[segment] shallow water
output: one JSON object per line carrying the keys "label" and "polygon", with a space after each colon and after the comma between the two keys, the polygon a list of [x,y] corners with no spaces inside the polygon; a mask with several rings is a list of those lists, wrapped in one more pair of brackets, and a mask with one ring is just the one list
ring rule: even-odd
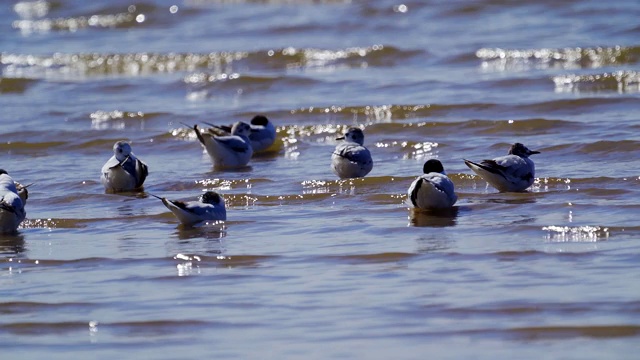
{"label": "shallow water", "polygon": [[[640,223],[638,155],[640,148],[640,4],[636,1],[428,1],[218,1],[146,2],[61,0],[11,3],[0,17],[2,51],[0,87],[2,166],[18,181],[31,184],[27,218],[17,236],[0,236],[0,345],[3,354],[22,358],[119,357],[168,359],[209,356],[232,358],[425,358],[523,358],[634,359],[640,334]],[[191,200],[208,188],[222,193],[229,208],[226,224],[184,229],[160,202],[144,193],[105,194],[98,173],[119,139],[131,140],[134,152],[151,168],[144,191],[176,199]],[[248,119],[263,112],[279,127],[276,151],[253,158],[248,169],[216,171],[192,132],[183,125],[204,121],[225,124]],[[476,176],[462,162],[502,156],[516,140],[535,150],[536,182],[528,193],[499,194]],[[449,215],[408,211],[405,193],[426,159],[440,158],[457,188],[458,206]],[[376,164],[365,179],[337,180],[328,167],[336,136],[350,126],[361,126]]]}

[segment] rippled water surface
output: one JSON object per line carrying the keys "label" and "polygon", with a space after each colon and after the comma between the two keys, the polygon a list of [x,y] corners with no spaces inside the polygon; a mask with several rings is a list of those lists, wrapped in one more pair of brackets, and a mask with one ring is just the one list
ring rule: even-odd
{"label": "rippled water surface", "polygon": [[[325,358],[402,359],[516,358],[636,359],[640,335],[640,25],[640,3],[633,1],[305,1],[150,0],[145,2],[60,0],[4,3],[0,18],[0,124],[1,165],[18,181],[31,184],[26,220],[16,236],[0,236],[0,344],[3,356],[24,359],[112,358]],[[216,171],[187,124],[248,120],[258,112],[267,115],[279,129],[275,151],[254,157],[247,169]],[[464,166],[463,159],[479,160],[503,155],[516,140],[535,150],[536,182],[528,193],[500,194]],[[428,158],[440,158],[457,188],[458,206],[449,214],[413,212],[404,204],[407,189]],[[136,154],[150,166],[144,193],[106,194],[99,180],[100,168],[110,156],[114,141],[129,139]],[[362,127],[376,166],[365,179],[338,180],[328,167],[336,136],[350,126]],[[184,228],[151,193],[190,201],[207,188],[221,192],[229,208],[225,225]]]}

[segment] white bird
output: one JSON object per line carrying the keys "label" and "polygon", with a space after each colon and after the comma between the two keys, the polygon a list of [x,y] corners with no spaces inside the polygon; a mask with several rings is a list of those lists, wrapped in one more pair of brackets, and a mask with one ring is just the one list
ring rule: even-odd
{"label": "white bird", "polygon": [[18,190],[14,181],[5,170],[0,169],[0,233],[15,233],[19,225],[26,218],[26,212],[24,208],[24,203],[18,193]]}
{"label": "white bird", "polygon": [[117,141],[113,147],[114,155],[106,162],[102,168],[101,181],[107,191],[130,191],[142,187],[143,184],[148,174],[148,166],[133,154],[130,144],[124,141]]}
{"label": "white bird", "polygon": [[232,127],[231,135],[226,135],[222,136],[216,135],[210,132],[201,133],[196,124],[193,128],[197,137],[200,142],[205,148],[215,167],[222,168],[237,168],[246,166],[250,160],[253,153],[251,143],[248,137],[250,133],[251,129],[249,124],[242,122],[237,122]]}
{"label": "white bird", "polygon": [[364,134],[362,130],[358,128],[352,127],[347,130],[344,136],[336,138],[336,140],[346,140],[337,145],[332,155],[332,159],[331,168],[336,175],[341,178],[354,178],[366,176],[373,168],[373,161],[369,150],[363,146],[364,140]]}
{"label": "white bird", "polygon": [[[250,122],[251,131],[248,137],[249,137],[254,154],[268,150],[273,144],[276,138],[276,129],[272,122],[264,115],[255,115]],[[222,136],[231,134],[232,130],[232,126],[218,125],[204,122],[213,128],[208,130],[215,135]]]}
{"label": "white bird", "polygon": [[410,206],[422,209],[447,209],[452,207],[457,201],[457,195],[455,194],[453,182],[448,178],[441,162],[435,159],[430,159],[423,165],[423,175],[419,176],[411,185],[408,190],[408,202]]}
{"label": "white bird", "polygon": [[501,192],[518,192],[523,191],[533,184],[535,177],[535,167],[533,161],[529,159],[529,155],[539,154],[539,151],[532,151],[520,143],[515,143],[510,148],[508,155],[496,158],[492,160],[484,160],[480,163],[476,163],[465,159],[464,161],[467,166],[491,185]]}
{"label": "white bird", "polygon": [[219,194],[213,191],[208,191],[199,197],[198,201],[185,202],[173,200],[169,200],[165,198],[149,194],[161,200],[166,207],[177,217],[182,224],[192,226],[200,222],[209,220],[211,221],[226,220],[226,210],[224,200]]}

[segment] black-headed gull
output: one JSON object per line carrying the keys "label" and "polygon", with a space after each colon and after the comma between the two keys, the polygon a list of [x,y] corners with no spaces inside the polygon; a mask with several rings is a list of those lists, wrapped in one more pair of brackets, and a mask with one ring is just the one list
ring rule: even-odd
{"label": "black-headed gull", "polygon": [[[249,136],[254,154],[268,150],[273,144],[276,138],[276,129],[272,122],[264,115],[255,115],[250,122],[251,131]],[[217,125],[205,122],[208,125],[212,127],[211,132],[219,136],[230,135],[232,131],[232,126],[222,125]]]}
{"label": "black-headed gull", "polygon": [[457,201],[457,195],[455,194],[453,182],[448,178],[441,162],[435,159],[429,159],[423,166],[423,175],[420,175],[411,185],[408,190],[408,204],[414,207],[427,210],[430,209],[447,209],[452,207]]}
{"label": "black-headed gull", "polygon": [[362,130],[351,126],[344,135],[335,139],[344,141],[337,145],[332,155],[331,168],[336,175],[341,178],[354,178],[366,176],[373,168],[373,161],[369,150],[363,145],[364,141],[364,134]]}
{"label": "black-headed gull", "polygon": [[[25,204],[18,193],[18,189],[14,181],[4,169],[0,169],[0,233],[15,233],[19,225],[26,218],[26,212],[24,208]],[[24,196],[26,201],[26,192]]]}
{"label": "black-headed gull", "polygon": [[208,132],[202,133],[196,124],[193,128],[199,141],[205,148],[215,167],[220,168],[237,168],[246,166],[249,162],[253,153],[251,143],[248,137],[250,133],[251,129],[250,125],[244,122],[236,122],[231,129],[231,135],[225,135],[221,136]]}
{"label": "black-headed gull", "polygon": [[491,160],[484,160],[480,163],[476,163],[465,159],[464,161],[467,166],[491,185],[501,192],[519,192],[523,191],[533,184],[535,177],[535,167],[533,161],[529,159],[529,155],[539,154],[539,151],[533,151],[529,149],[521,143],[515,143],[510,148],[508,155],[495,158]]}
{"label": "black-headed gull", "polygon": [[226,210],[224,200],[221,195],[213,191],[208,191],[200,196],[197,201],[184,202],[182,201],[171,200],[151,194],[149,194],[161,200],[164,205],[177,217],[182,224],[191,226],[204,221],[222,221],[226,220]]}
{"label": "black-headed gull", "polygon": [[130,144],[124,141],[119,141],[114,144],[113,149],[114,155],[102,166],[101,181],[107,191],[130,191],[136,189],[141,188],[148,174],[148,166],[133,154]]}

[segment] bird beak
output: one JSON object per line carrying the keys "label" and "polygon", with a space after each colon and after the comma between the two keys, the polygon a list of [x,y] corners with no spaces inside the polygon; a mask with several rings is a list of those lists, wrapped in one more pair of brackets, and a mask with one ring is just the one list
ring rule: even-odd
{"label": "bird beak", "polygon": [[336,140],[344,140],[345,138],[345,136],[339,136],[341,137],[337,137]]}
{"label": "bird beak", "polygon": [[538,151],[530,151],[530,155],[536,154],[540,154],[540,152]]}

